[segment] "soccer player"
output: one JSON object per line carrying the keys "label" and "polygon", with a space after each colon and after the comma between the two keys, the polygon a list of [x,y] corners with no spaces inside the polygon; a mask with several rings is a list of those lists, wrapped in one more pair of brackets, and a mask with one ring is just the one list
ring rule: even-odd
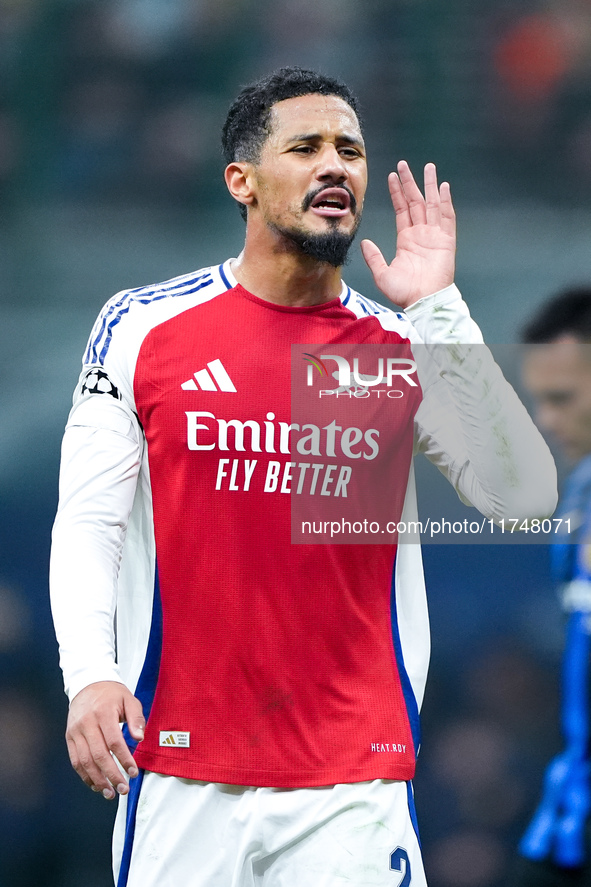
{"label": "soccer player", "polygon": [[[340,272],[360,221],[367,181],[366,151],[355,97],[342,82],[296,68],[284,68],[244,89],[231,106],[223,131],[227,186],[246,219],[245,245],[238,258],[156,285],[121,292],[106,304],[91,333],[63,444],[59,509],[54,529],[51,577],[53,609],[70,709],[66,737],[72,764],[85,783],[108,798],[121,795],[113,846],[117,885],[217,887],[425,884],[410,783],[419,746],[418,717],[430,654],[426,604],[419,546],[385,544],[290,544],[290,501],[349,503],[352,475],[370,479],[387,499],[394,525],[414,513],[411,455],[422,450],[446,474],[463,499],[492,519],[550,515],[555,505],[555,467],[544,441],[482,344],[482,338],[454,284],[455,220],[448,184],[438,185],[434,165],[426,165],[424,196],[404,161],[388,179],[398,235],[396,255],[390,265],[371,241],[360,245],[378,287],[396,306],[389,310],[349,289]],[[318,372],[330,404],[306,422],[290,416],[290,383],[304,366],[311,392]],[[398,356],[369,380],[339,349],[360,345],[385,347]],[[367,428],[345,411],[369,399],[378,405]],[[408,373],[393,387],[373,388],[387,366]],[[420,385],[412,378],[422,341],[431,352]],[[291,353],[294,343],[309,343],[292,373]],[[329,382],[336,361],[339,398]]]}
{"label": "soccer player", "polygon": [[534,398],[539,426],[553,438],[573,467],[562,492],[558,515],[569,521],[570,530],[551,548],[553,575],[560,589],[563,608],[568,617],[563,665],[561,723],[565,748],[550,762],[546,772],[542,799],[520,844],[523,860],[518,870],[516,883],[522,887],[560,887],[591,884],[591,863],[588,833],[591,796],[589,745],[589,639],[591,604],[591,288],[577,288],[560,293],[543,306],[527,326],[524,336],[525,343],[540,346],[527,349],[523,367],[524,382]]}

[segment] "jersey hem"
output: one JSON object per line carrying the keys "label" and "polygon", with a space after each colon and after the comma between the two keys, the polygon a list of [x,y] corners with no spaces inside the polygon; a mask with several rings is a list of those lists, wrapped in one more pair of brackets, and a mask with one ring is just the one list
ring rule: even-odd
{"label": "jersey hem", "polygon": [[356,767],[308,771],[299,771],[295,774],[277,770],[241,769],[216,766],[181,760],[171,761],[168,756],[142,752],[139,748],[135,755],[136,762],[141,769],[181,778],[207,782],[216,782],[257,787],[290,788],[303,788],[383,779],[401,781],[409,781],[415,776],[415,761],[386,766]]}

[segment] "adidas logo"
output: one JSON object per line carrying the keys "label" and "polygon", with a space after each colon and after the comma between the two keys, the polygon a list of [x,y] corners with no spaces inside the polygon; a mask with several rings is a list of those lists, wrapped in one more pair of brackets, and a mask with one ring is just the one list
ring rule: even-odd
{"label": "adidas logo", "polygon": [[196,390],[211,391],[236,392],[236,389],[221,360],[217,359],[207,363],[207,368],[202,369],[194,373],[194,377],[181,384],[182,390]]}
{"label": "adidas logo", "polygon": [[159,738],[159,746],[170,746],[186,748],[190,747],[190,733],[177,731],[160,731]]}

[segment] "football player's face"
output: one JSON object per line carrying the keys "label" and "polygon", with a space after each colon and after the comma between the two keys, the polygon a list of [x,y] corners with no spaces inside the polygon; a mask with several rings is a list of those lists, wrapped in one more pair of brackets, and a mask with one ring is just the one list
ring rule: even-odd
{"label": "football player's face", "polygon": [[291,229],[310,234],[323,234],[335,229],[344,235],[353,235],[359,225],[367,181],[367,167],[364,143],[357,118],[351,107],[339,97],[313,94],[277,102],[273,107],[271,117],[271,131],[262,148],[260,159],[255,168],[256,204],[267,224],[279,229]]}
{"label": "football player's face", "polygon": [[569,460],[576,462],[591,451],[591,344],[580,343],[573,337],[565,337],[546,345],[532,346],[526,355],[523,366],[523,377],[525,385],[534,398],[536,409],[536,420],[541,429],[549,433],[557,442]]}

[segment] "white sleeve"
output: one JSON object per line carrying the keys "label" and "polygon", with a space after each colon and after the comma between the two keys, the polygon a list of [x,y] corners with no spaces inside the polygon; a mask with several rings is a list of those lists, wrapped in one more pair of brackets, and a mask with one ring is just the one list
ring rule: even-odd
{"label": "white sleeve", "polygon": [[119,568],[128,519],[133,503],[143,444],[143,436],[136,417],[122,401],[108,395],[91,394],[77,401],[70,414],[62,446],[59,507],[53,530],[50,572],[51,603],[66,691],[71,700],[84,687],[97,681],[110,680],[123,682],[116,661],[114,623]]}
{"label": "white sleeve", "polygon": [[427,353],[418,365],[429,363],[423,401],[416,415],[416,446],[449,478],[464,503],[476,506],[481,513],[494,520],[507,519],[544,518],[552,514],[557,504],[557,481],[554,461],[546,444],[523,405],[495,362],[456,287],[453,285],[410,306],[406,312],[417,336],[417,352],[424,348]]}

